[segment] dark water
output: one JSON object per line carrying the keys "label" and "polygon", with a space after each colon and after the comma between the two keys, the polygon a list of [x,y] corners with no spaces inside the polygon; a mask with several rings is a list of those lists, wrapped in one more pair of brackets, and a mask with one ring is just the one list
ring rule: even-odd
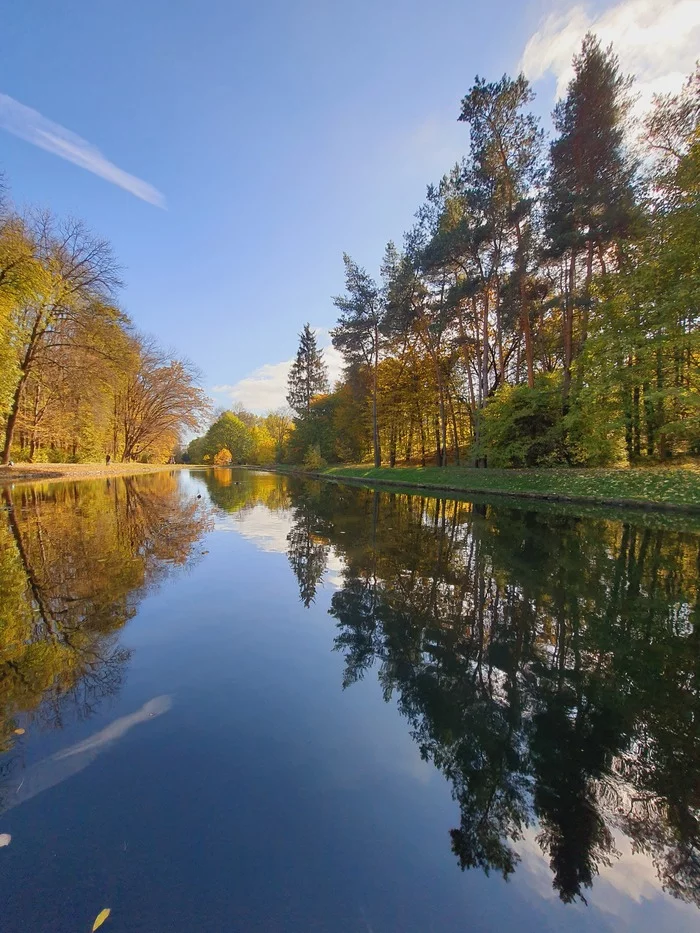
{"label": "dark water", "polygon": [[4,931],[80,933],[107,907],[106,933],[242,931],[402,931],[696,931],[700,927],[699,534],[651,516],[605,517],[396,494],[217,470],[60,485],[16,487],[0,514],[0,832],[12,838],[0,851],[0,928]]}

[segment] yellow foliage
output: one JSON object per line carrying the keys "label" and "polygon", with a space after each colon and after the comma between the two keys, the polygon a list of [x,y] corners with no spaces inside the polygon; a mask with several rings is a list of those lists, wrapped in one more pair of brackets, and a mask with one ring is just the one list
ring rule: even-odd
{"label": "yellow foliage", "polygon": [[252,461],[257,464],[262,464],[274,462],[276,449],[276,441],[265,424],[252,426],[251,431],[253,439],[253,445]]}
{"label": "yellow foliage", "polygon": [[214,456],[213,463],[218,466],[222,466],[228,464],[232,461],[232,455],[229,449],[224,447]]}

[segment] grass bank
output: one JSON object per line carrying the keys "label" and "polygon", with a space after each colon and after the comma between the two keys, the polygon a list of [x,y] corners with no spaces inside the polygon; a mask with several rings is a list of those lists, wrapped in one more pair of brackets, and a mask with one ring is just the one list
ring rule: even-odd
{"label": "grass bank", "polygon": [[103,462],[100,463],[62,464],[46,463],[16,464],[11,467],[0,465],[0,486],[23,482],[83,480],[156,472],[166,470],[181,469],[180,465],[166,464],[112,463],[108,466]]}
{"label": "grass bank", "polygon": [[365,465],[328,467],[314,476],[338,480],[359,481],[373,485],[388,485],[449,492],[474,493],[569,502],[592,503],[619,507],[656,508],[700,512],[700,469],[693,466],[604,469],[549,469],[515,470],[479,469],[459,467],[417,467],[375,468]]}

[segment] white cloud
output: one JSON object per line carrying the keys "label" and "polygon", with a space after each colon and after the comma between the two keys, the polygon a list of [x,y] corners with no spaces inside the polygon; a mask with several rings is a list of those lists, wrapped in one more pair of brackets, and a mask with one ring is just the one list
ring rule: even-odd
{"label": "white cloud", "polygon": [[165,208],[165,197],[156,188],[141,179],[126,172],[107,159],[95,146],[66,128],[48,119],[37,111],[0,92],[0,128],[32,144],[64,159],[122,188],[142,200],[161,208]]}
{"label": "white cloud", "polygon": [[[287,381],[289,370],[294,360],[290,359],[282,362],[265,364],[234,384],[214,386],[211,391],[214,395],[224,395],[233,402],[241,403],[246,409],[256,413],[262,413],[286,406]],[[323,350],[324,359],[327,364],[331,386],[340,378],[344,364],[342,356],[330,343],[330,337],[327,330],[315,329],[318,341]]]}
{"label": "white cloud", "polygon": [[286,554],[288,545],[287,537],[293,526],[293,516],[291,510],[286,509],[273,511],[261,503],[237,512],[218,515],[215,519],[215,530],[220,531],[234,531],[254,543],[259,550],[274,553]]}
{"label": "white cloud", "polygon": [[623,70],[636,76],[635,91],[640,95],[639,108],[647,109],[652,94],[678,90],[685,78],[693,69],[700,45],[700,3],[696,0],[621,0],[601,12],[593,13],[587,4],[574,5],[564,12],[554,12],[544,19],[539,28],[528,40],[519,66],[532,82],[550,73],[557,79],[557,97],[562,97],[573,74],[571,63],[573,55],[580,50],[581,42],[587,30],[594,32],[605,46],[613,43]]}

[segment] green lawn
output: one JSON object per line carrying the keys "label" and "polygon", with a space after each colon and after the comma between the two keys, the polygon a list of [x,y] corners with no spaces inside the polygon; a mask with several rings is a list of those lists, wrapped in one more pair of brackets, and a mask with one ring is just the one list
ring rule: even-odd
{"label": "green lawn", "polygon": [[608,469],[550,469],[516,470],[477,469],[457,467],[419,467],[375,468],[365,465],[330,467],[323,471],[324,476],[386,482],[404,486],[422,486],[468,492],[495,492],[580,499],[596,502],[643,502],[700,508],[700,469],[660,467]]}

